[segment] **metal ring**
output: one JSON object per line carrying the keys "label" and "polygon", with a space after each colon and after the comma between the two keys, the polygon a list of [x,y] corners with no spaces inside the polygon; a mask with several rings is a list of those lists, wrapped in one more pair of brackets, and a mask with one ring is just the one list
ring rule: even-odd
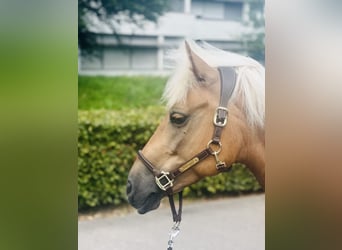
{"label": "metal ring", "polygon": [[[218,142],[213,140],[210,140],[207,145],[207,149],[209,149],[212,155],[219,154],[221,152],[222,146],[221,142],[219,140]],[[218,148],[216,151],[211,147],[211,144],[215,144]]]}

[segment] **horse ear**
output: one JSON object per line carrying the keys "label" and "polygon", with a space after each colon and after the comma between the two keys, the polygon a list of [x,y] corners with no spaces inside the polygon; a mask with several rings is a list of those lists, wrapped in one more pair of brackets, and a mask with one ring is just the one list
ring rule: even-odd
{"label": "horse ear", "polygon": [[218,73],[216,69],[210,66],[192,50],[188,42],[186,40],[185,42],[185,46],[191,65],[192,72],[193,72],[197,80],[200,84],[210,84],[215,82],[218,78]]}

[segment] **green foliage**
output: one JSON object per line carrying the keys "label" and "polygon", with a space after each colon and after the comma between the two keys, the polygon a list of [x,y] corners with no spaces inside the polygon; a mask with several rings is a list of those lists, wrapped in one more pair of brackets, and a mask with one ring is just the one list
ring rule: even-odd
{"label": "green foliage", "polygon": [[136,151],[144,145],[158,125],[163,114],[165,112],[163,108],[157,107],[141,110],[121,111],[109,111],[105,110],[91,111],[79,111],[78,124],[79,122],[78,147],[79,156],[78,161],[78,199],[79,209],[103,205],[112,204],[117,205],[126,201],[125,189],[128,172],[135,158]]}
{"label": "green foliage", "polygon": [[[78,204],[80,209],[105,205],[118,205],[127,201],[125,192],[127,176],[130,168],[136,156],[136,151],[144,146],[158,125],[165,112],[164,108],[160,107],[150,107],[143,109],[116,111],[101,110],[91,111],[79,111],[78,118],[79,125],[78,138]],[[230,173],[223,174],[213,177],[209,177],[185,189],[185,196],[191,197],[208,196],[215,194],[249,192],[261,190],[255,179],[247,169],[240,165],[236,165]]]}
{"label": "green foliage", "polygon": [[148,106],[155,106],[160,105],[160,98],[167,79],[165,77],[139,76],[129,77],[125,76],[115,77],[99,77],[79,76],[78,81],[78,106],[80,110],[103,109],[112,109],[121,110],[123,107],[128,108],[140,108]]}
{"label": "green foliage", "polygon": [[184,191],[184,196],[195,197],[200,197],[204,196],[206,197],[214,195],[226,195],[227,193],[234,194],[249,192],[261,191],[262,189],[258,182],[256,180],[254,176],[244,165],[240,164],[234,164],[231,169],[228,173],[224,173],[214,176],[205,178],[199,182],[188,187]]}

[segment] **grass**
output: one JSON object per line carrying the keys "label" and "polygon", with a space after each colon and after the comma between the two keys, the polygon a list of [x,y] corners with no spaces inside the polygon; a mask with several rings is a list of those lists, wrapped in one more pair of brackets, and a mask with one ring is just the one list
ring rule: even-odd
{"label": "grass", "polygon": [[121,110],[127,108],[141,108],[149,106],[161,105],[160,100],[167,78],[165,77],[148,77],[144,76],[124,77],[99,77],[79,76],[78,81],[78,109],[81,110],[109,109],[114,110]]}

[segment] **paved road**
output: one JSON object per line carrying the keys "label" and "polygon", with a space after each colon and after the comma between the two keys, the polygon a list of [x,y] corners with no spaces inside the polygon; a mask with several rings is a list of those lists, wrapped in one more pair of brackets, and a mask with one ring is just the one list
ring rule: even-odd
{"label": "paved road", "polygon": [[[185,202],[183,213],[183,220],[180,226],[181,232],[175,240],[174,250],[217,250],[221,249],[234,250],[265,250],[265,198],[264,194],[246,196],[206,201]],[[104,218],[98,218],[90,220],[80,220],[78,224],[78,250],[166,250],[168,237],[168,233],[172,225],[171,215],[167,204],[163,204],[159,209],[143,215],[139,215],[135,211],[124,216],[108,216]]]}

